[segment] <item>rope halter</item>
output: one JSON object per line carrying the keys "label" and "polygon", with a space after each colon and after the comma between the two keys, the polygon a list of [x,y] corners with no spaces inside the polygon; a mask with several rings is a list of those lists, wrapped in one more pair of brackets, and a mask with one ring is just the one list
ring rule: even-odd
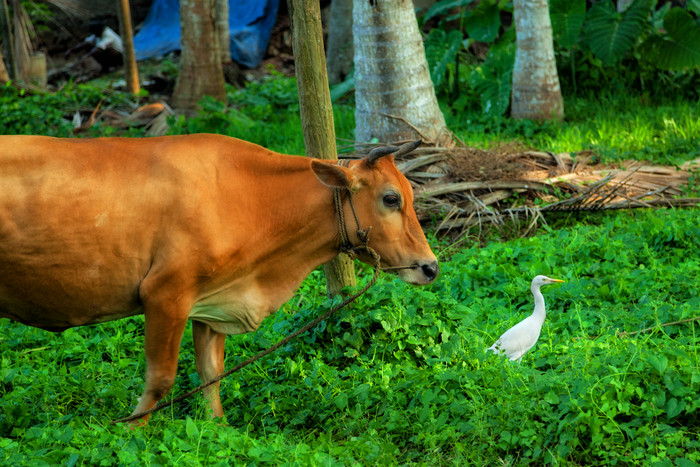
{"label": "rope halter", "polygon": [[[341,241],[339,251],[346,254],[352,259],[356,259],[360,251],[367,251],[374,256],[373,251],[368,245],[371,226],[366,229],[361,228],[358,216],[354,206],[351,190],[347,187],[341,188],[333,188],[333,200],[338,219],[339,232]],[[359,246],[353,245],[349,238],[342,202],[342,195],[344,191],[347,192],[348,201],[356,224],[356,233],[360,242]],[[341,166],[348,167],[350,160],[340,160],[337,164]]]}

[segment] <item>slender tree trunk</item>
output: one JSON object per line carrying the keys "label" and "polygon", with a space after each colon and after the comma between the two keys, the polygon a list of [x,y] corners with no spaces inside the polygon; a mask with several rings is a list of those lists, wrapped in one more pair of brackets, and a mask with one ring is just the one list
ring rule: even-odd
{"label": "slender tree trunk", "polygon": [[356,140],[369,141],[375,138],[387,142],[419,138],[443,146],[454,146],[453,136],[446,126],[443,114],[439,108],[425,56],[425,52],[411,0],[354,0],[353,27],[356,103]]}
{"label": "slender tree trunk", "polygon": [[[325,61],[319,0],[288,0],[292,29],[292,43],[295,60],[295,66],[299,95],[301,120],[307,156],[325,159],[337,159],[333,116]],[[356,284],[353,263],[346,255],[340,254],[336,259],[324,265],[327,287],[328,296],[337,295],[343,287]]]}
{"label": "slender tree trunk", "polygon": [[199,101],[206,95],[222,101],[226,100],[223,72],[214,19],[213,5],[210,1],[192,0],[180,0],[181,42],[181,61],[178,75],[173,95],[173,104],[176,108],[185,109],[194,109]]}
{"label": "slender tree trunk", "polygon": [[120,33],[123,40],[124,48],[124,61],[126,72],[126,78],[127,88],[130,93],[137,94],[140,90],[140,86],[134,48],[132,22],[130,10],[129,0],[120,0],[120,4],[117,9],[118,11],[120,26]]}
{"label": "slender tree trunk", "polygon": [[547,0],[514,0],[514,18],[517,40],[515,61],[512,80],[511,113],[512,118],[541,120],[562,119],[564,114],[563,103],[553,49],[552,31]]}
{"label": "slender tree trunk", "polygon": [[328,41],[326,54],[327,60],[327,68],[329,83],[334,84],[341,83],[352,70],[353,62],[353,48],[352,33],[353,21],[352,17],[353,13],[353,0],[332,0],[329,17],[328,26]]}
{"label": "slender tree trunk", "polygon": [[229,17],[229,5],[228,0],[215,0],[215,25],[221,57],[220,59],[222,63],[227,63],[231,61],[230,44]]}
{"label": "slender tree trunk", "polygon": [[219,48],[225,82],[231,84],[240,89],[244,86],[245,78],[242,73],[239,66],[231,57],[230,31],[229,26],[229,0],[214,0],[216,35],[218,39]]}

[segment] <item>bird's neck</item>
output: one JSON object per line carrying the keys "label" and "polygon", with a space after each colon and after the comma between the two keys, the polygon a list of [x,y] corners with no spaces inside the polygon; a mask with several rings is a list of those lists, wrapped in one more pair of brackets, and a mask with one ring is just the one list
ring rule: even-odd
{"label": "bird's neck", "polygon": [[544,321],[546,315],[545,308],[545,303],[544,298],[540,290],[540,287],[534,286],[530,288],[533,295],[535,304],[534,311],[532,315],[533,316]]}

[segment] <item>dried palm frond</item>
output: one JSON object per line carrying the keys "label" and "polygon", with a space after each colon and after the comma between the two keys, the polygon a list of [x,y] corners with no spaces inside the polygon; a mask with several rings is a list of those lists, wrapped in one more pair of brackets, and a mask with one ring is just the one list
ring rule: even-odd
{"label": "dried palm frond", "polygon": [[[3,44],[4,48],[12,47],[12,56],[15,63],[12,67],[23,75],[29,67],[30,59],[35,47],[34,42],[37,36],[35,28],[23,3],[19,0],[10,0],[9,4],[12,10],[11,19],[11,28],[13,33],[12,44]],[[51,4],[62,10],[69,16],[85,18],[89,16],[89,12],[76,0],[47,0],[47,3]]]}
{"label": "dried palm frond", "polygon": [[83,6],[81,2],[77,0],[46,0],[46,2],[56,7],[62,11],[67,15],[74,18],[79,18],[86,19],[91,16],[91,12]]}
{"label": "dried palm frond", "polygon": [[[683,185],[687,184],[693,170],[700,166],[700,159],[688,162],[677,168],[646,165],[637,161],[626,161],[611,167],[592,164],[593,152],[583,151],[576,154],[543,152],[528,150],[517,144],[504,144],[489,150],[465,148],[444,148],[422,147],[396,159],[397,167],[410,181],[415,193],[414,206],[421,222],[430,222],[438,218],[436,225],[437,231],[448,232],[463,231],[468,228],[488,224],[498,226],[515,225],[521,234],[528,235],[539,225],[545,222],[545,214],[554,212],[603,210],[669,206],[687,207],[700,205],[699,198],[681,198]],[[353,149],[359,152],[342,155],[348,158],[361,158],[374,147],[404,142],[387,142],[363,144],[350,141],[342,149]],[[516,202],[508,207],[502,204],[517,195]],[[538,204],[532,201],[539,198]]]}
{"label": "dried palm frond", "polygon": [[16,58],[19,70],[22,74],[28,69],[30,57],[34,49],[33,41],[36,39],[36,32],[25,8],[19,0],[12,0],[12,24],[14,39],[14,57]]}

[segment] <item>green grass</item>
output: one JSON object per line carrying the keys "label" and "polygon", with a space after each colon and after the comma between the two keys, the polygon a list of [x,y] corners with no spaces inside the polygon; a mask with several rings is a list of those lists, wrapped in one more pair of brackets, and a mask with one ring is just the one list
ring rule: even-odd
{"label": "green grass", "polygon": [[[659,324],[697,316],[700,304],[700,210],[662,210],[550,216],[535,237],[456,246],[430,237],[443,272],[433,285],[417,289],[386,275],[352,306],[267,358],[226,379],[221,386],[226,422],[209,422],[201,395],[155,414],[148,427],[134,431],[107,423],[130,413],[143,387],[143,317],[137,317],[53,334],[1,319],[0,324],[0,465],[357,465],[518,465],[551,463],[569,465],[695,465],[700,462],[700,361],[697,322],[661,328]],[[692,159],[698,137],[697,107],[683,102],[653,108],[622,97],[604,104],[579,99],[567,107],[570,120],[561,126],[509,121],[453,123],[459,135],[484,145],[500,140],[520,139],[538,148],[560,151],[594,148],[605,160],[618,160],[632,146],[659,162]],[[211,102],[193,119],[174,122],[174,132],[218,131],[290,153],[304,153],[292,80],[274,79],[242,92],[229,90],[229,108]],[[227,339],[227,369],[278,340],[330,306],[319,269],[306,280],[296,295],[254,333]],[[529,281],[538,273],[567,280],[544,290],[548,315],[538,343],[519,365],[483,352],[505,330],[532,311]],[[94,89],[77,87],[74,95],[52,97],[43,122],[38,117],[40,100],[0,91],[0,110],[15,109],[13,124],[21,131],[58,134],[68,130],[53,123],[65,116],[61,99],[92,107],[100,100]],[[180,394],[198,385],[190,330],[185,331],[174,395]],[[353,107],[347,104],[336,107],[336,126],[340,137],[352,137]],[[631,332],[650,327],[656,329],[627,338],[618,338],[618,330]],[[360,266],[364,281],[371,271]],[[114,130],[98,126],[95,134]]]}
{"label": "green grass", "polygon": [[[576,225],[526,239],[461,249],[443,262],[440,280],[426,288],[412,288],[387,275],[352,307],[269,358],[224,381],[222,391],[229,427],[207,422],[201,396],[156,415],[148,428],[132,433],[106,423],[129,412],[142,386],[142,318],[70,330],[59,336],[2,320],[0,337],[2,398],[0,456],[6,463],[66,463],[72,460],[87,465],[98,461],[152,464],[178,460],[186,465],[261,462],[312,464],[373,464],[418,463],[435,464],[559,462],[577,464],[634,463],[686,460],[699,461],[700,362],[697,323],[663,328],[626,339],[617,338],[617,331],[632,331],[696,315],[700,305],[700,259],[687,253],[700,249],[700,223],[697,210],[674,210],[601,215],[597,225]],[[296,296],[254,334],[229,338],[227,367],[276,341],[327,306],[319,271],[313,273]],[[567,283],[545,289],[549,314],[539,342],[520,365],[483,353],[500,333],[532,311],[529,281],[538,272],[565,279]],[[197,385],[190,334],[186,332],[176,390],[178,394]]]}
{"label": "green grass", "polygon": [[663,165],[675,165],[700,157],[700,102],[683,101],[667,103],[652,102],[632,95],[610,96],[565,99],[565,122],[561,124],[526,121],[516,122],[503,118],[486,120],[478,111],[452,115],[443,107],[448,115],[448,124],[458,136],[468,144],[483,147],[499,141],[520,141],[536,149],[557,152],[576,152],[587,149],[593,150],[603,162],[611,162],[627,159],[644,160]]}
{"label": "green grass", "polygon": [[[88,84],[73,85],[69,84],[56,93],[32,94],[16,88],[8,83],[0,85],[0,134],[38,134],[62,137],[76,136],[72,133],[73,126],[72,119],[75,111],[92,111],[99,105],[102,110],[118,108],[122,110],[126,109],[130,112],[138,108],[138,100],[126,93],[107,90],[103,88]],[[104,125],[100,121],[81,136],[88,136],[92,137],[116,135],[127,136],[143,136],[145,132],[144,128],[118,129]]]}

